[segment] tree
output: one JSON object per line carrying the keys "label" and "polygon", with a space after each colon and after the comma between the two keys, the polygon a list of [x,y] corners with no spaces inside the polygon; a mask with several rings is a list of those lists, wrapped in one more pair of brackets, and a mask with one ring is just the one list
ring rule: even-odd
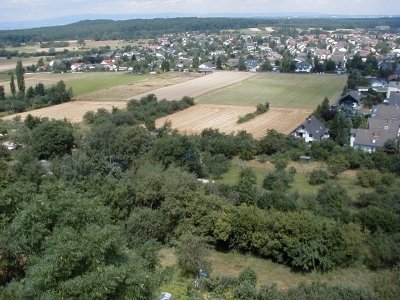
{"label": "tree", "polygon": [[42,123],[33,128],[32,133],[31,146],[33,150],[39,159],[48,159],[55,156],[62,156],[70,152],[74,144],[74,140],[73,131],[70,124],[66,123],[62,121],[54,120],[50,120]]}
{"label": "tree", "polygon": [[266,59],[261,65],[261,70],[264,71],[270,71],[272,70],[272,66],[268,59]]}
{"label": "tree", "polygon": [[192,66],[193,69],[197,69],[199,66],[199,56],[196,55],[193,59]]}
{"label": "tree", "polygon": [[21,59],[17,63],[16,68],[16,72],[17,82],[18,90],[21,92],[25,92],[25,85],[24,74],[24,70]]}
{"label": "tree", "polygon": [[44,96],[46,93],[46,91],[43,83],[38,83],[37,85],[36,83],[35,90],[35,94],[37,95]]}
{"label": "tree", "polygon": [[332,174],[335,179],[337,178],[338,174],[342,173],[344,171],[349,168],[349,163],[345,156],[340,154],[338,155],[331,156],[328,160],[328,169]]}
{"label": "tree", "polygon": [[256,195],[256,191],[255,187],[256,181],[256,175],[253,169],[248,167],[241,169],[239,176],[239,180],[235,188],[239,195],[239,202],[242,203],[250,204],[254,203],[254,202]]}
{"label": "tree", "polygon": [[334,72],[336,69],[336,65],[334,61],[330,59],[330,60],[327,61],[329,62],[326,62],[325,70],[328,72]]}
{"label": "tree", "polygon": [[14,96],[16,93],[16,88],[14,79],[14,75],[12,74],[11,73],[10,88],[11,92]]}
{"label": "tree", "polygon": [[204,156],[204,163],[206,167],[206,169],[210,174],[214,175],[216,179],[220,179],[222,174],[227,171],[228,171],[229,167],[229,160],[222,154],[217,154],[213,156],[209,154]]}
{"label": "tree", "polygon": [[45,64],[43,58],[42,57],[38,60],[37,65],[37,67],[43,67]]}
{"label": "tree", "polygon": [[0,88],[0,100],[5,100],[5,90],[3,85],[1,85]]}
{"label": "tree", "polygon": [[342,146],[349,143],[349,136],[350,130],[352,127],[351,121],[350,119],[345,117],[344,113],[340,112],[339,112],[337,113],[336,113],[331,126],[330,129],[330,134],[333,140],[341,146]]}
{"label": "tree", "polygon": [[220,56],[218,56],[216,63],[216,69],[218,70],[222,70],[223,68],[222,64],[222,60]]}
{"label": "tree", "polygon": [[241,57],[239,58],[238,67],[239,71],[243,71],[246,70],[246,65],[245,61],[243,57]]}
{"label": "tree", "polygon": [[171,71],[170,70],[170,63],[169,61],[165,59],[165,61],[164,59],[161,65],[161,69],[165,72]]}
{"label": "tree", "polygon": [[175,253],[177,258],[178,265],[184,272],[196,275],[200,268],[209,272],[210,270],[210,263],[208,259],[209,253],[209,248],[202,238],[195,236],[191,234],[184,234],[179,240],[175,249]]}
{"label": "tree", "polygon": [[85,40],[83,39],[79,39],[77,42],[78,46],[80,46],[81,47],[86,45]]}

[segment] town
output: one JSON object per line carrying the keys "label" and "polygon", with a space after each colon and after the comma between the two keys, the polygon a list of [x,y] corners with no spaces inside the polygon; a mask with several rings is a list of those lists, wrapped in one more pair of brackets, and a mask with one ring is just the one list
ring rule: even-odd
{"label": "town", "polygon": [[[100,19],[43,27],[0,30],[0,299],[225,299],[229,300],[344,299],[399,299],[400,229],[400,18],[395,16],[353,17],[189,17],[117,20]],[[204,1],[168,1],[170,6],[203,5]],[[118,0],[112,5],[101,3],[111,11],[123,4]],[[74,6],[88,9],[83,1],[74,1]],[[165,4],[155,0],[146,2],[148,6]],[[356,1],[349,1],[345,8],[350,11]],[[25,2],[32,9],[40,4]],[[317,7],[321,4],[304,1]]]}

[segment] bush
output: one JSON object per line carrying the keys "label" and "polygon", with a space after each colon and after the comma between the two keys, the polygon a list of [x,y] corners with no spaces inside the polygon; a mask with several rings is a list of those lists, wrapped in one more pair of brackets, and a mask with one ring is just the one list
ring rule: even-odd
{"label": "bush", "polygon": [[329,178],[329,176],[327,172],[323,170],[319,169],[314,169],[310,174],[309,182],[311,185],[315,185],[324,184]]}
{"label": "bush", "polygon": [[255,287],[257,282],[257,275],[254,270],[249,267],[246,267],[239,275],[239,280],[243,285],[243,283],[247,283]]}
{"label": "bush", "polygon": [[279,191],[283,191],[288,188],[289,188],[290,183],[293,182],[293,174],[289,174],[291,173],[281,170],[279,171],[272,172],[266,175],[263,182],[263,187],[268,190]]}
{"label": "bush", "polygon": [[358,184],[359,184],[363,187],[375,187],[381,180],[381,175],[378,170],[360,170],[359,172],[358,170],[357,176]]}

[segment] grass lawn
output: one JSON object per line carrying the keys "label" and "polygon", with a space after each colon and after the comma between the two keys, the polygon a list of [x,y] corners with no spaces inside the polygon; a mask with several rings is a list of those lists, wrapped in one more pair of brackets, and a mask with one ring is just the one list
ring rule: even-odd
{"label": "grass lawn", "polygon": [[301,74],[270,73],[260,73],[250,78],[240,82],[215,91],[209,92],[195,99],[197,103],[220,104],[245,105],[256,105],[259,103],[269,102],[271,106],[281,107],[302,108],[315,108],[326,96],[331,102],[335,101],[337,97],[342,91],[347,79],[346,76],[310,74]]}
{"label": "grass lawn", "polygon": [[[290,162],[289,165],[295,167],[297,171],[294,177],[294,182],[292,182],[289,192],[297,192],[301,195],[309,194],[316,195],[321,186],[322,185],[311,185],[308,181],[310,172],[314,169],[325,168],[324,164],[317,162],[313,162],[306,165],[295,162]],[[241,165],[251,167],[254,171],[257,177],[257,186],[262,187],[263,180],[267,173],[275,170],[274,165],[268,162],[263,164],[255,161],[247,162],[240,162],[235,159],[231,163],[231,167],[227,172],[223,174],[221,179],[217,180],[217,182],[233,185],[238,182]],[[353,199],[357,197],[360,193],[371,192],[373,188],[364,188],[357,184],[356,175],[356,171],[345,171],[344,173],[340,174],[335,181],[346,189],[349,196]]]}
{"label": "grass lawn", "polygon": [[[242,254],[234,251],[226,253],[212,250],[210,255],[211,267],[211,276],[231,276],[238,277],[239,273],[247,267],[252,268],[257,274],[257,286],[276,284],[279,289],[286,289],[295,287],[302,282],[309,283],[317,281],[327,282],[333,284],[337,284],[341,283],[361,287],[370,287],[372,281],[377,274],[363,267],[355,268],[336,269],[329,272],[313,272],[309,273],[293,272],[289,267],[275,263],[270,260],[256,257],[249,254]],[[182,289],[186,289],[188,281],[177,274],[175,274],[171,282],[162,287],[163,290],[171,292],[175,295],[182,294]],[[161,266],[174,266],[176,261],[173,248],[165,248],[160,251]]]}
{"label": "grass lawn", "polygon": [[146,79],[147,75],[142,75],[128,74],[113,72],[98,72],[94,73],[87,73],[91,75],[83,78],[66,80],[66,84],[67,88],[72,87],[74,96],[77,96],[96,91],[102,89],[104,89],[120,85],[129,84],[142,80]]}

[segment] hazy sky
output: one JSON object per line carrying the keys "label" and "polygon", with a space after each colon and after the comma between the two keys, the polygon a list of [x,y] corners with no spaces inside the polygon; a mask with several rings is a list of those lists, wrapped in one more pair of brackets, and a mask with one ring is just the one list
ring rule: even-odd
{"label": "hazy sky", "polygon": [[333,15],[337,14],[354,15],[369,15],[373,14],[386,15],[400,15],[400,0],[365,0],[70,0],[66,1],[62,0],[1,0],[0,20],[4,22],[30,20],[50,19],[63,16],[90,14],[145,14],[168,13],[197,13],[201,14],[210,13],[252,13],[256,14],[301,13],[325,13]]}

